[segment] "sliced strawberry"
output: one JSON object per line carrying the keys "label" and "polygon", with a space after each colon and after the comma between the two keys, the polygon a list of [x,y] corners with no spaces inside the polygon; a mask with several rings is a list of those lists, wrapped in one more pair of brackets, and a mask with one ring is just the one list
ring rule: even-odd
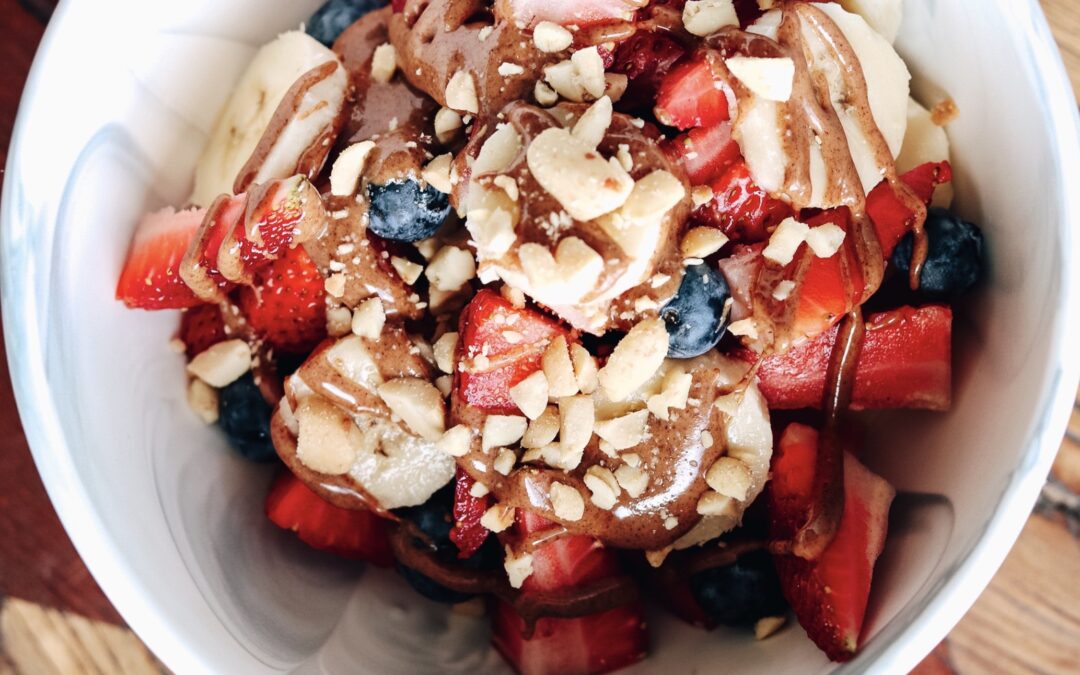
{"label": "sliced strawberry", "polygon": [[[695,209],[691,217],[695,224],[713,227],[721,230],[734,241],[741,243],[755,243],[765,241],[769,238],[771,229],[793,214],[791,208],[785,203],[772,197],[754,183],[747,166],[736,154],[736,161],[731,162],[719,177],[711,181],[710,186],[713,191],[713,199]],[[736,153],[739,147],[732,142]]]}
{"label": "sliced strawberry", "polygon": [[[882,181],[870,194],[867,199],[867,213],[874,224],[885,258],[889,257],[895,247],[914,226],[914,214],[903,202],[895,190],[887,181]],[[900,179],[914,191],[915,195],[927,205],[931,202],[936,186],[952,181],[951,165],[947,162],[923,164],[903,175]]]}
{"label": "sliced strawberry", "polygon": [[[531,636],[526,640],[526,622],[509,605],[499,602],[493,614],[493,644],[519,673],[526,675],[569,675],[607,672],[628,666],[642,659],[646,655],[647,643],[641,607],[635,605],[621,607],[593,615],[570,619],[542,618],[537,620]],[[580,535],[566,535],[540,545],[533,552],[532,573],[523,584],[522,593],[563,590],[616,575],[620,572],[616,554],[601,547],[595,539]],[[518,541],[552,527],[552,523],[537,515],[520,511],[511,537]]]}
{"label": "sliced strawberry", "polygon": [[222,299],[231,285],[223,275],[219,267],[219,253],[225,240],[238,224],[242,223],[247,203],[247,195],[233,196],[222,195],[215,200],[207,210],[199,231],[185,253],[180,268],[180,273],[184,280],[200,298],[208,302],[216,302]]}
{"label": "sliced strawberry", "polygon": [[503,18],[530,29],[542,21],[548,21],[565,26],[574,26],[585,28],[597,25],[634,20],[636,9],[642,4],[636,0],[505,0],[496,6],[500,9],[505,3],[510,15]]}
{"label": "sliced strawberry", "polygon": [[656,99],[656,94],[666,75],[686,53],[686,49],[666,33],[659,31],[647,31],[641,30],[618,45],[613,55],[612,72],[624,74],[628,79],[627,90],[617,104],[620,110],[636,110],[640,108],[651,109]]}
{"label": "sliced strawberry", "polygon": [[491,496],[477,497],[472,496],[471,490],[476,481],[468,474],[458,467],[456,478],[453,508],[454,525],[450,533],[450,540],[459,548],[459,558],[464,559],[472,557],[486,541],[491,532],[481,524],[481,518],[489,507],[491,500]]}
{"label": "sliced strawberry", "polygon": [[318,269],[302,247],[289,250],[279,259],[257,274],[253,286],[240,288],[238,303],[251,328],[275,350],[290,354],[304,354],[313,349],[326,335],[325,300],[324,280]]}
{"label": "sliced strawberry", "polygon": [[699,127],[711,127],[729,119],[728,98],[726,92],[729,87],[712,66],[713,59],[720,57],[716,51],[704,50],[694,54],[691,59],[673,68],[664,79],[658,91],[654,112],[657,120],[662,124],[684,130]]}
{"label": "sliced strawberry", "polygon": [[[460,329],[462,356],[471,362],[472,368],[459,370],[458,384],[460,395],[465,402],[487,412],[514,413],[519,411],[509,395],[509,389],[539,369],[543,353],[550,341],[559,335],[570,336],[570,332],[553,320],[527,308],[516,308],[508,301],[490,290],[481,290],[463,311],[460,320]],[[514,343],[508,342],[504,336],[509,333],[516,334]],[[479,365],[475,362],[478,355],[483,356]]]}
{"label": "sliced strawberry", "polygon": [[741,161],[742,157],[738,144],[733,140],[731,122],[723,122],[712,127],[693,129],[686,133],[664,142],[663,146],[666,153],[685,170],[692,185],[710,185],[725,174],[732,165]]}
{"label": "sliced strawberry", "polygon": [[[853,409],[877,409],[902,408],[946,411],[951,403],[951,355],[952,311],[948,306],[933,305],[920,308],[906,307],[870,316],[867,320],[865,335],[856,371],[852,403]],[[836,327],[818,337],[795,346],[783,354],[768,356],[761,364],[757,372],[759,386],[771,409],[819,408],[823,399],[827,371],[837,331]],[[758,357],[753,351],[740,348],[734,354],[748,362],[755,362]]]}
{"label": "sliced strawberry", "polygon": [[185,344],[185,352],[189,357],[193,357],[215,344],[224,341],[226,337],[224,324],[219,306],[212,304],[204,304],[190,308],[182,314],[179,334],[180,340]]}
{"label": "sliced strawberry", "polygon": [[[800,623],[814,642],[834,661],[850,660],[856,652],[868,602],[875,562],[884,548],[889,510],[895,491],[884,479],[872,473],[851,454],[846,452],[844,466],[844,510],[836,536],[817,560],[810,561],[791,555],[777,555],[775,560],[785,597],[792,606]],[[794,424],[785,430],[773,459],[769,506],[773,522],[773,538],[782,541],[792,534],[791,524],[805,518],[813,490],[813,474],[818,448],[818,433],[812,428]]]}
{"label": "sliced strawberry", "polygon": [[363,560],[382,567],[390,567],[394,560],[388,536],[390,527],[387,521],[368,511],[343,509],[326,502],[290,472],[284,472],[273,483],[265,504],[266,515],[276,526],[295,532],[300,539],[311,547],[351,559]]}
{"label": "sliced strawberry", "polygon": [[206,212],[203,208],[176,212],[171,207],[144,216],[138,225],[117,285],[116,298],[131,308],[158,310],[187,308],[199,304],[200,300],[180,276],[180,266],[185,253],[198,232]]}

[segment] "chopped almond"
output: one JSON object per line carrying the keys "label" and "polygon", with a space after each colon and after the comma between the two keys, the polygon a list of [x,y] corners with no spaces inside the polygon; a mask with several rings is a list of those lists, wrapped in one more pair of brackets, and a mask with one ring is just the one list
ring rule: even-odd
{"label": "chopped almond", "polygon": [[705,477],[708,485],[719,494],[732,498],[740,502],[745,501],[752,484],[752,477],[748,466],[743,462],[735,458],[725,456],[719,458],[708,470]]}
{"label": "chopped almond", "polygon": [[556,517],[562,520],[574,522],[580,520],[584,514],[584,501],[579,491],[573,487],[554,481],[550,486],[549,495],[552,509]]}
{"label": "chopped almond", "polygon": [[210,385],[220,389],[235,381],[251,369],[252,359],[250,347],[244,340],[234,339],[215,344],[193,358],[186,368],[188,372]]}
{"label": "chopped almond", "polygon": [[668,351],[669,338],[664,322],[657,318],[648,318],[638,323],[621,340],[598,375],[600,385],[609,399],[616,402],[624,400],[651,378],[663,363]]}
{"label": "chopped almond", "polygon": [[493,448],[506,446],[518,443],[527,429],[527,421],[525,417],[510,415],[490,415],[485,419],[482,434],[482,449],[486,451]]}
{"label": "chopped almond", "polygon": [[553,399],[576,395],[579,390],[568,348],[566,338],[560,335],[549,344],[542,357],[542,368],[548,384],[549,396]]}
{"label": "chopped almond", "polygon": [[522,439],[522,447],[529,449],[537,449],[551,444],[559,433],[561,423],[558,411],[554,406],[548,406],[541,415],[530,423]]}
{"label": "chopped almond", "polygon": [[473,433],[470,428],[464,425],[456,425],[444,433],[435,443],[436,447],[442,451],[453,457],[463,457],[468,454],[471,448],[472,437]]}
{"label": "chopped almond", "polygon": [[219,407],[219,398],[217,390],[198,378],[194,378],[190,381],[187,393],[187,401],[192,411],[196,413],[203,422],[208,425],[213,424],[218,421],[220,412]]}
{"label": "chopped almond", "polygon": [[495,533],[499,533],[504,531],[510,527],[514,522],[515,508],[509,505],[497,504],[487,509],[481,517],[480,524],[487,529]]}
{"label": "chopped almond", "polygon": [[459,340],[459,333],[455,332],[449,332],[442,335],[434,344],[433,349],[436,365],[442,372],[450,374],[454,373],[455,369],[457,347]]}
{"label": "chopped almond", "polygon": [[649,480],[648,475],[643,472],[640,468],[634,467],[628,464],[624,464],[617,468],[614,474],[620,486],[627,492],[629,496],[636,499],[642,495],[647,487]]}
{"label": "chopped almond", "polygon": [[445,93],[446,107],[459,111],[475,114],[479,113],[479,103],[475,83],[471,74],[464,70],[460,70],[454,73],[447,85]]}
{"label": "chopped almond", "polygon": [[505,550],[506,554],[504,562],[504,566],[511,587],[516,589],[521,588],[523,583],[533,572],[532,561],[533,563],[533,555],[529,553],[524,552],[519,555],[514,553],[511,547],[507,546]]}
{"label": "chopped almond", "polygon": [[382,384],[378,389],[378,394],[394,414],[401,418],[413,433],[431,442],[439,441],[445,430],[445,405],[442,395],[432,383],[418,378],[399,378]]}
{"label": "chopped almond", "polygon": [[595,426],[595,431],[598,436],[609,443],[612,449],[617,451],[632,448],[640,443],[644,435],[649,414],[649,410],[640,410],[614,419],[597,422]]}
{"label": "chopped almond", "polygon": [[543,371],[537,371],[520,382],[509,390],[510,397],[525,416],[532,420],[539,418],[546,409],[549,397],[548,381]]}
{"label": "chopped almond", "polygon": [[536,25],[533,34],[533,42],[540,51],[547,53],[556,53],[569,48],[573,41],[573,35],[565,28],[559,24],[548,21],[543,21]]}
{"label": "chopped almond", "polygon": [[372,58],[371,69],[371,76],[374,81],[381,83],[387,83],[392,79],[397,68],[396,50],[390,43],[385,43],[378,46],[375,50]]}
{"label": "chopped almond", "polygon": [[615,476],[609,469],[598,466],[592,466],[587,470],[583,480],[591,495],[590,499],[595,506],[609,511],[616,503],[621,490]]}
{"label": "chopped almond", "polygon": [[380,337],[385,324],[386,317],[383,305],[379,298],[373,297],[362,302],[352,314],[351,329],[355,335],[372,340],[376,340]]}
{"label": "chopped almond", "polygon": [[592,394],[598,386],[598,370],[595,358],[591,355],[585,347],[576,343],[570,347],[572,363],[576,382],[581,393]]}

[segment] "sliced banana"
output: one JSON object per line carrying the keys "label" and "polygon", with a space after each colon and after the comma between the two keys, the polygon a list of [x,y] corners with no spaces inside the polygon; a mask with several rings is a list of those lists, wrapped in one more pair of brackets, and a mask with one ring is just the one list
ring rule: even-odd
{"label": "sliced banana", "polygon": [[903,15],[903,0],[840,0],[841,6],[849,12],[857,14],[864,18],[869,25],[891,43],[894,43],[899,32]]}
{"label": "sliced banana", "polygon": [[[913,99],[909,99],[907,131],[901,151],[897,161],[897,171],[902,174],[925,163],[950,161],[950,142],[945,129],[934,123],[930,112]],[[948,208],[951,204],[953,197],[953,189],[950,182],[937,187],[934,196],[933,205]]]}
{"label": "sliced banana", "polygon": [[[456,466],[454,459],[438,448],[436,442],[416,435],[403,421],[396,419],[375,393],[383,382],[397,378],[427,378],[433,374],[422,358],[410,351],[411,342],[401,329],[386,328],[377,342],[351,335],[316,353],[286,383],[286,395],[277,412],[282,421],[275,430],[274,442],[278,452],[296,475],[313,487],[336,496],[339,504],[343,495],[358,493],[376,501],[383,510],[422,504],[454,477]],[[355,501],[344,505],[359,506]]]}
{"label": "sliced banana", "polygon": [[[317,162],[320,166],[333,139],[327,144],[321,158],[311,156],[311,152],[339,120],[348,85],[347,73],[335,54],[305,33],[295,31],[283,34],[260,50],[241,78],[223,109],[196,168],[195,185],[190,201],[199,206],[207,206],[221,194],[234,194],[234,185],[242,172],[247,174],[246,184],[287,177],[296,173],[309,173],[295,168]],[[288,103],[293,110],[282,109]],[[248,166],[254,158],[256,166]]]}

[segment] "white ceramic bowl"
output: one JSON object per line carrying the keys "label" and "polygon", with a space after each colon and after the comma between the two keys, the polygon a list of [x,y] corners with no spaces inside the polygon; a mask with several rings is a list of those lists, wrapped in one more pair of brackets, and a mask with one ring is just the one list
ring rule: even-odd
{"label": "white ceramic bowl", "polygon": [[[218,435],[198,422],[183,403],[182,360],[167,348],[177,315],[126,311],[113,297],[114,284],[136,219],[142,211],[184,201],[197,154],[221,102],[256,46],[305,18],[319,0],[65,0],[49,26],[24,97],[4,184],[2,244],[4,325],[11,371],[27,435],[48,492],[78,550],[120,613],[167,665],[179,672],[476,673],[506,670],[485,642],[485,623],[449,614],[409,593],[393,574],[359,571],[311,552],[265,522],[260,508],[270,474],[234,458]],[[900,45],[923,93],[949,92],[962,112],[952,131],[959,210],[985,227],[992,259],[990,285],[960,311],[955,411],[948,415],[885,415],[870,445],[869,462],[902,490],[932,496],[900,498],[886,555],[879,564],[864,649],[842,672],[904,672],[926,654],[968,609],[1007,553],[1036,499],[1058,445],[1077,381],[1080,296],[1080,154],[1076,103],[1036,0],[909,0]],[[633,672],[825,672],[832,667],[796,627],[762,644],[735,633],[707,634],[660,618],[654,622],[655,654]]]}

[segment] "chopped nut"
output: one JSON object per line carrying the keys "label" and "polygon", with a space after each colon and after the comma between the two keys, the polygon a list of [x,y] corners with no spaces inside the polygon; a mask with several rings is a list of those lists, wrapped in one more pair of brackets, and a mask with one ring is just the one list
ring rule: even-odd
{"label": "chopped nut", "polygon": [[616,159],[627,172],[633,171],[634,163],[631,153],[630,153],[628,144],[619,144],[616,155]]}
{"label": "chopped nut", "polygon": [[594,505],[606,510],[613,508],[621,491],[615,476],[609,469],[598,466],[592,466],[587,470],[583,480],[586,486],[591,492],[590,500]]}
{"label": "chopped nut", "polygon": [[469,231],[473,236],[482,255],[491,258],[500,258],[508,252],[516,240],[516,235],[512,214],[502,209],[495,209],[490,211],[482,209],[475,209],[469,212],[467,226]]}
{"label": "chopped nut", "polygon": [[592,220],[620,208],[627,200],[634,188],[634,181],[618,162],[608,162],[591,146],[565,129],[549,128],[538,135],[529,146],[526,155],[529,169],[541,186],[557,200],[572,218],[583,222]]}
{"label": "chopped nut", "polygon": [[549,405],[542,414],[530,423],[522,439],[522,447],[529,449],[541,448],[552,443],[559,432],[561,422],[557,409]]}
{"label": "chopped nut", "polygon": [[487,529],[495,533],[499,533],[504,531],[512,525],[514,521],[515,509],[510,505],[497,504],[487,509],[481,517],[480,524]]}
{"label": "chopped nut", "polygon": [[376,340],[380,337],[385,324],[386,317],[383,305],[379,298],[375,297],[363,301],[352,314],[351,331],[358,336],[372,340]]}
{"label": "chopped nut", "polygon": [[340,339],[329,349],[325,353],[325,357],[330,366],[350,382],[373,393],[384,381],[377,365],[370,351],[359,336],[350,335]]}
{"label": "chopped nut", "polygon": [[621,460],[632,467],[639,467],[641,463],[641,460],[639,455],[635,453],[625,453],[621,456]]}
{"label": "chopped nut", "polygon": [[498,74],[503,77],[511,77],[523,74],[525,71],[523,67],[517,64],[506,62],[502,62],[497,69]]}
{"label": "chopped nut", "polygon": [[624,464],[617,468],[614,474],[619,484],[628,494],[632,498],[637,498],[641,496],[647,487],[649,480],[648,475],[639,468],[628,464]]}
{"label": "chopped nut", "polygon": [[187,401],[192,411],[207,425],[213,424],[219,420],[219,399],[217,390],[198,378],[193,378],[189,383],[187,394]]}
{"label": "chopped nut", "polygon": [[340,298],[344,296],[346,287],[346,278],[344,274],[340,273],[335,273],[324,280],[324,289],[331,297]]}
{"label": "chopped nut", "polygon": [[521,440],[528,424],[526,418],[520,416],[496,415],[489,415],[485,420],[482,435],[482,449],[486,451],[493,448],[511,445]]}
{"label": "chopped nut", "polygon": [[714,196],[713,190],[709,185],[694,186],[691,191],[691,196],[692,202],[695,207],[701,206],[713,200]]}
{"label": "chopped nut", "polygon": [[443,375],[436,378],[434,382],[435,385],[444,398],[448,398],[452,392],[453,388],[453,379],[448,375]]}
{"label": "chopped nut", "polygon": [[185,353],[186,349],[186,344],[179,338],[175,337],[170,340],[168,344],[170,351],[171,351],[177,354],[181,354]]}
{"label": "chopped nut", "polygon": [[557,482],[551,482],[549,496],[553,512],[558,519],[574,522],[581,519],[584,513],[584,501],[579,491],[573,487]]}
{"label": "chopped nut", "polygon": [[296,412],[298,431],[296,457],[302,464],[314,471],[329,475],[341,475],[347,473],[355,462],[357,452],[363,443],[363,435],[349,416],[332,404],[317,396],[308,396],[301,401]]}
{"label": "chopped nut", "polygon": [[433,442],[439,440],[445,431],[445,404],[441,394],[431,382],[417,378],[399,378],[382,384],[378,389],[378,394],[394,414],[401,418],[411,431],[424,439]]}
{"label": "chopped nut", "polygon": [[444,373],[452,374],[455,370],[457,345],[459,341],[459,334],[456,332],[449,332],[444,334],[437,340],[433,346],[436,366]]}
{"label": "chopped nut", "polygon": [[638,445],[643,438],[649,414],[649,410],[640,410],[614,419],[597,422],[595,426],[595,431],[598,436],[609,443],[614,450],[624,450]]}
{"label": "chopped nut", "polygon": [[784,616],[773,616],[759,619],[755,624],[754,631],[755,639],[760,641],[766,639],[779,631],[786,623],[788,619]]}
{"label": "chopped nut", "polygon": [[409,285],[414,284],[419,278],[423,270],[422,266],[402,257],[397,256],[393,256],[390,261],[392,266],[404,282]]}
{"label": "chopped nut", "polygon": [[559,24],[548,21],[543,21],[536,25],[533,34],[533,42],[540,51],[547,53],[556,53],[569,48],[573,41],[573,35],[565,28]]}
{"label": "chopped nut", "polygon": [[530,553],[524,552],[516,556],[510,546],[506,546],[505,550],[506,554],[504,562],[504,566],[511,587],[517,589],[521,587],[525,579],[532,575],[533,569],[532,565],[533,557]]}
{"label": "chopped nut", "polygon": [[437,140],[444,145],[449,143],[454,140],[463,126],[461,117],[459,113],[449,108],[441,108],[436,114],[434,121],[434,128]]}
{"label": "chopped nut", "polygon": [[518,257],[533,289],[534,297],[549,304],[571,304],[578,301],[583,295],[594,287],[604,268],[603,257],[577,236],[570,236],[560,241],[553,256],[547,247],[534,243],[525,243],[518,248]]}
{"label": "chopped nut", "polygon": [[663,321],[657,318],[648,318],[639,322],[619,342],[605,365],[598,373],[598,380],[606,395],[610,400],[616,402],[624,400],[652,377],[662,364],[668,351],[668,334]]}
{"label": "chopped nut", "polygon": [[245,341],[238,339],[233,339],[213,345],[193,358],[186,368],[188,372],[210,385],[219,389],[233,382],[251,369],[252,361],[251,350]]}
{"label": "chopped nut", "polygon": [[572,362],[569,354],[565,337],[560,335],[551,342],[545,351],[542,358],[542,369],[547,381],[550,398],[555,399],[576,395],[579,390]]}
{"label": "chopped nut", "polygon": [[796,287],[795,281],[785,280],[778,283],[774,289],[772,296],[775,300],[782,301],[786,300],[790,295],[790,294]]}
{"label": "chopped nut", "polygon": [[472,431],[468,426],[459,424],[446,431],[435,443],[435,447],[440,450],[453,457],[463,457],[467,455],[471,449]]}
{"label": "chopped nut", "polygon": [[687,31],[694,35],[701,37],[707,36],[717,31],[724,26],[739,26],[739,20],[732,0],[688,0],[684,6],[682,17],[683,23]]}
{"label": "chopped nut", "polygon": [[734,392],[717,398],[714,402],[714,407],[729,417],[733,417],[736,413],[742,401],[742,392]]}
{"label": "chopped nut", "polygon": [[846,231],[834,223],[827,223],[810,229],[806,236],[806,242],[817,257],[822,258],[829,258],[836,254],[846,238]]}
{"label": "chopped nut", "polygon": [[587,446],[592,436],[595,419],[595,409],[591,397],[585,396],[573,396],[559,399],[558,403],[560,416],[560,445],[565,454],[579,453]]}
{"label": "chopped nut", "polygon": [[511,398],[525,416],[532,420],[538,419],[546,411],[549,398],[549,390],[548,381],[543,371],[537,371],[509,389],[509,394]]}
{"label": "chopped nut", "polygon": [[500,290],[500,293],[504,299],[511,303],[512,306],[518,309],[524,308],[526,300],[524,294],[521,290],[508,285],[503,285]]}
{"label": "chopped nut", "polygon": [[766,58],[742,56],[734,56],[726,59],[726,64],[732,74],[752,92],[763,99],[770,101],[787,102],[791,96],[795,71],[794,62],[790,57],[774,58]]}
{"label": "chopped nut", "polygon": [[598,386],[598,370],[595,358],[590,354],[586,348],[575,342],[570,349],[571,358],[576,382],[579,390],[585,394],[592,394]]}
{"label": "chopped nut", "polygon": [[469,491],[470,496],[479,499],[484,497],[490,493],[489,487],[478,481],[475,481]]}
{"label": "chopped nut", "polygon": [[663,520],[663,524],[664,528],[668,530],[674,529],[678,524],[678,519],[673,516],[669,516]]}
{"label": "chopped nut", "polygon": [[798,249],[805,240],[810,228],[807,225],[789,217],[780,223],[770,237],[769,243],[761,254],[767,259],[783,265],[789,265]]}
{"label": "chopped nut", "polygon": [[701,432],[700,437],[700,441],[703,447],[707,449],[713,446],[715,440],[711,432],[707,430]]}
{"label": "chopped nut", "polygon": [[372,58],[371,69],[371,77],[375,82],[384,83],[388,83],[393,77],[398,65],[395,48],[390,43],[385,43],[378,46],[375,50]]}
{"label": "chopped nut", "polygon": [[649,311],[655,310],[659,308],[659,304],[652,298],[645,296],[640,296],[634,300],[634,311],[639,314],[643,314]]}
{"label": "chopped nut", "polygon": [[689,393],[692,383],[692,375],[678,368],[674,368],[664,375],[659,393],[649,397],[647,404],[648,409],[658,418],[665,421],[669,420],[669,409],[685,409],[688,401]]}
{"label": "chopped nut", "polygon": [[452,246],[444,246],[433,258],[425,271],[425,275],[434,287],[441,291],[450,292],[458,291],[476,276],[476,263],[471,252],[465,249]]}
{"label": "chopped nut", "polygon": [[509,475],[517,461],[517,456],[515,452],[507,448],[502,448],[499,451],[493,463],[494,470],[500,474],[505,476]]}
{"label": "chopped nut", "polygon": [[603,60],[598,51],[598,47],[594,46],[576,52],[567,60],[545,67],[545,79],[560,96],[573,102],[582,102],[588,98],[594,100],[604,95],[607,84],[605,77]]}
{"label": "chopped nut", "polygon": [[330,337],[341,337],[350,333],[353,314],[347,307],[338,306],[327,309],[326,315],[327,321],[327,332]]}
{"label": "chopped nut", "polygon": [[440,192],[448,195],[452,190],[452,184],[450,176],[451,172],[453,157],[449,152],[438,156],[431,160],[424,168],[421,175],[426,182]]}
{"label": "chopped nut", "polygon": [[534,97],[540,106],[550,106],[556,104],[560,95],[553,89],[545,81],[537,81],[534,87]]}
{"label": "chopped nut", "polygon": [[354,144],[343,150],[335,161],[330,174],[331,194],[334,196],[342,196],[347,197],[355,194],[369,154],[375,146],[374,142],[369,140]]}
{"label": "chopped nut", "polygon": [[605,73],[605,95],[609,97],[613,102],[619,102],[625,94],[629,84],[629,79],[627,75],[620,73]]}
{"label": "chopped nut", "polygon": [[733,322],[728,326],[728,330],[732,335],[746,337],[752,340],[759,338],[756,324],[752,318],[748,318],[739,321]]}
{"label": "chopped nut", "polygon": [[708,470],[705,477],[708,485],[719,494],[732,498],[740,502],[745,501],[752,484],[752,478],[749,468],[744,462],[732,457],[725,456],[719,458]]}
{"label": "chopped nut", "polygon": [[681,242],[681,252],[684,257],[705,258],[720,250],[728,243],[729,239],[722,231],[709,227],[696,227],[688,231]]}
{"label": "chopped nut", "polygon": [[571,133],[575,137],[594,148],[602,142],[612,121],[613,107],[611,99],[606,96],[599,99],[588,108],[574,125]]}
{"label": "chopped nut", "polygon": [[737,502],[733,499],[715,492],[710,491],[705,493],[699,500],[697,507],[697,511],[700,515],[707,516],[720,516],[735,517],[738,513]]}
{"label": "chopped nut", "polygon": [[475,83],[471,74],[463,70],[459,70],[452,76],[447,85],[445,93],[446,106],[452,109],[469,113],[478,114],[479,110],[479,103]]}
{"label": "chopped nut", "polygon": [[520,194],[519,188],[515,179],[508,175],[498,175],[492,181],[495,186],[503,190],[512,201],[518,201]]}
{"label": "chopped nut", "polygon": [[662,566],[668,555],[672,552],[673,548],[671,545],[658,550],[645,551],[645,558],[652,568],[658,568]]}

